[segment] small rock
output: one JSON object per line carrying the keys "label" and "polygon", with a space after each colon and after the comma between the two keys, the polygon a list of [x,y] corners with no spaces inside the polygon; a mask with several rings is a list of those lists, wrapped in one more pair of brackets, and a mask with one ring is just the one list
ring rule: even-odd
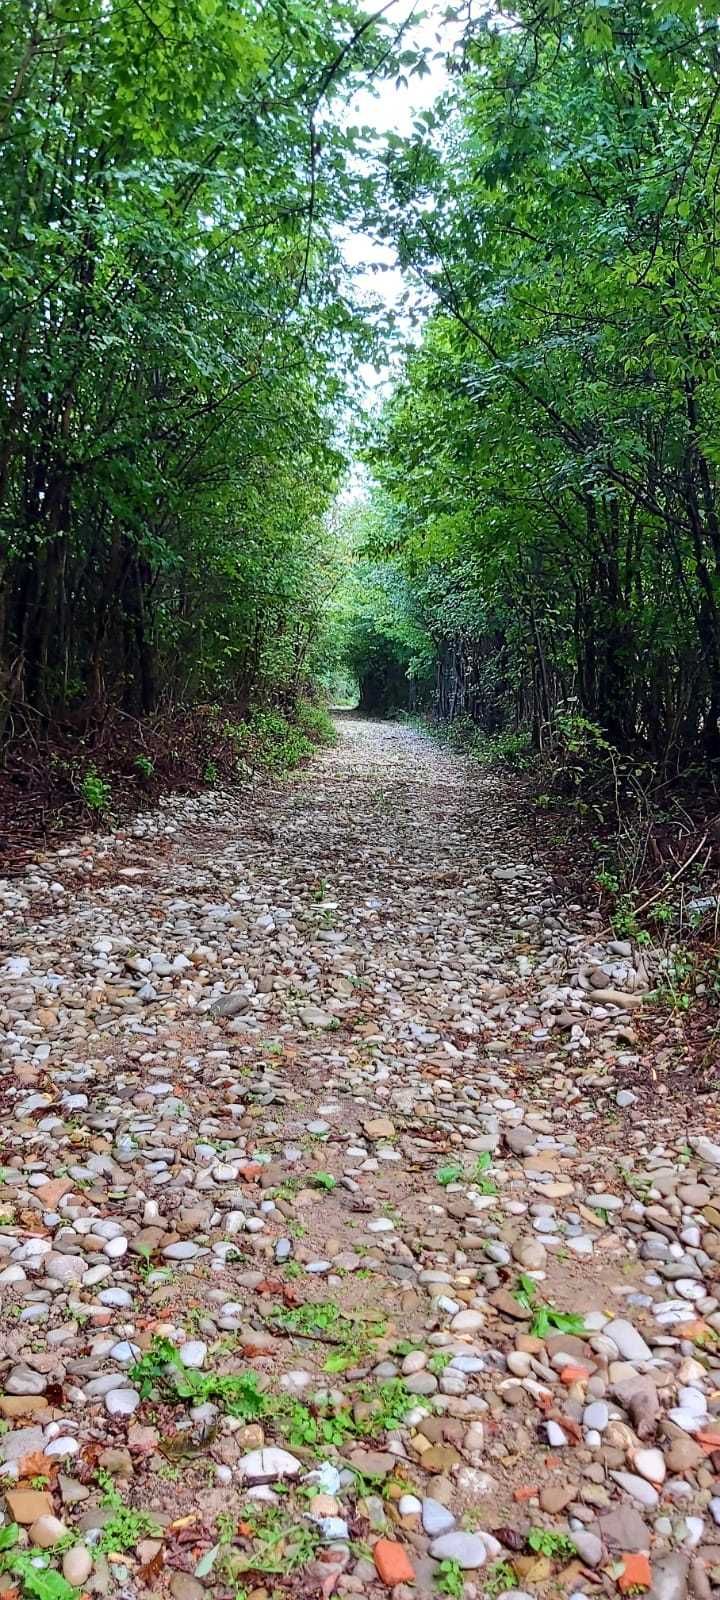
{"label": "small rock", "polygon": [[63,1556],[62,1565],[63,1574],[66,1580],[73,1588],[80,1588],[84,1585],[92,1570],[92,1558],[90,1552],[84,1544],[77,1544],[68,1549]]}
{"label": "small rock", "polygon": [[43,1514],[32,1524],[29,1530],[29,1537],[32,1544],[43,1549],[48,1549],[53,1547],[66,1536],[68,1529],[62,1521],[52,1514]]}
{"label": "small rock", "polygon": [[301,1462],[293,1455],[281,1448],[273,1446],[252,1451],[240,1459],[237,1465],[238,1476],[250,1483],[265,1483],[289,1477],[296,1477],[301,1470]]}
{"label": "small rock", "polygon": [[140,1403],[140,1394],[131,1387],[110,1389],[104,1396],[104,1404],[110,1416],[119,1417],[132,1415]]}
{"label": "small rock", "polygon": [[38,1520],[48,1515],[52,1515],[53,1509],[52,1497],[44,1491],[29,1489],[15,1489],[6,1491],[5,1499],[7,1508],[13,1521],[21,1525],[35,1524]]}
{"label": "small rock", "polygon": [[204,1587],[198,1579],[191,1575],[180,1571],[174,1572],[170,1581],[170,1591],[174,1600],[202,1600],[205,1593]]}
{"label": "small rock", "polygon": [[632,1362],[643,1362],[652,1360],[652,1353],[646,1342],[629,1321],[622,1319],[614,1319],[606,1324],[603,1330],[603,1336],[612,1339],[623,1359]]}
{"label": "small rock", "polygon": [[447,1507],[431,1497],[425,1497],[422,1502],[422,1523],[425,1533],[431,1538],[436,1538],[452,1530],[455,1525],[456,1517]]}
{"label": "small rock", "polygon": [[370,1140],[375,1141],[394,1138],[395,1134],[395,1127],[392,1121],[386,1118],[377,1118],[364,1122],[363,1127],[365,1133]]}
{"label": "small rock", "polygon": [[455,1560],[465,1570],[472,1570],[480,1567],[486,1562],[488,1551],[481,1534],[457,1530],[444,1535],[434,1540],[430,1548],[430,1555],[437,1560]]}

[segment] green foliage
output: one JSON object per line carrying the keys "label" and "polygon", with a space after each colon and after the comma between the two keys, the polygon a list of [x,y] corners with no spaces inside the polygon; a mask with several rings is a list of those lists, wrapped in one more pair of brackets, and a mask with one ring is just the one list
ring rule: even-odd
{"label": "green foliage", "polygon": [[329,1373],[345,1371],[349,1366],[356,1366],[371,1351],[373,1341],[384,1334],[386,1327],[384,1319],[369,1320],[345,1316],[334,1302],[307,1303],[295,1307],[274,1306],[271,1316],[274,1324],[302,1338],[318,1338],[337,1345],[337,1350],[330,1353],[324,1363],[324,1370]]}
{"label": "green foliage", "polygon": [[97,1547],[104,1552],[119,1552],[135,1549],[140,1538],[157,1536],[162,1530],[150,1514],[130,1508],[123,1499],[109,1474],[100,1469],[97,1474],[97,1480],[103,1490],[102,1505],[111,1510],[112,1515],[103,1525]]}
{"label": "green foliage", "polygon": [[664,963],[660,980],[655,991],[655,998],[673,1013],[681,1013],[690,1010],[694,996],[695,986],[701,976],[695,955],[689,950],[678,947],[671,951]]}
{"label": "green foliage", "polygon": [[246,721],[226,726],[225,733],[232,741],[237,753],[238,762],[252,769],[259,768],[277,776],[281,776],[295,769],[312,754],[316,745],[326,745],[334,743],[336,735],[331,719],[323,709],[305,700],[300,700],[290,716],[275,710],[255,710]]}
{"label": "green foliage", "polygon": [[497,1193],[495,1185],[486,1175],[492,1163],[492,1155],[488,1152],[482,1152],[477,1158],[471,1171],[467,1172],[461,1162],[457,1161],[447,1163],[437,1169],[435,1176],[438,1183],[444,1187],[460,1181],[464,1181],[470,1184],[482,1194],[489,1195]]}
{"label": "green foliage", "polygon": [[0,1527],[0,1572],[9,1582],[10,1587],[17,1584],[26,1600],[71,1600],[76,1592],[63,1576],[51,1564],[52,1558],[49,1553],[36,1548],[26,1549],[19,1546],[20,1530],[17,1524],[10,1523]]}
{"label": "green foliage", "polygon": [[7,0],[0,17],[0,134],[6,157],[0,187],[1,357],[8,380],[0,397],[0,676],[5,736],[11,737],[13,707],[61,722],[70,710],[75,729],[110,706],[141,716],[168,702],[291,703],[311,679],[323,608],[336,577],[334,545],[325,517],[345,469],[336,422],[347,396],[343,368],[369,354],[374,335],[370,317],[352,299],[338,244],[341,228],[355,224],[372,202],[372,130],[355,126],[344,109],[356,90],[397,71],[397,51],[391,27],[351,0],[329,0],[319,8],[297,0],[252,7],[235,0],[161,0],[119,7],[100,0],[60,0],[52,7]]}
{"label": "green foliage", "polygon": [[516,1574],[510,1563],[503,1559],[499,1559],[490,1567],[484,1581],[483,1586],[486,1593],[494,1600],[494,1597],[506,1591],[516,1588],[517,1584]]}
{"label": "green foliage", "polygon": [[153,761],[143,753],[135,757],[134,764],[137,771],[144,777],[148,779],[153,776],[155,770]]}
{"label": "green foliage", "polygon": [[295,719],[300,730],[304,734],[315,744],[329,746],[334,745],[337,741],[337,734],[331,718],[325,708],[306,700],[300,700],[295,712]]}
{"label": "green foliage", "polygon": [[378,536],[378,520],[375,508],[355,503],[338,515],[337,536],[341,577],[329,600],[326,615],[326,629],[319,659],[327,694],[339,683],[354,685],[353,702],[358,702],[362,711],[382,716],[426,698],[434,656],[433,645],[426,631],[412,585],[394,562],[373,559],[372,551]]}
{"label": "green foliage", "polygon": [[270,1574],[291,1574],[303,1567],[313,1558],[322,1541],[320,1531],[309,1522],[300,1522],[288,1514],[283,1507],[271,1507],[260,1511],[249,1520],[251,1548],[247,1553],[238,1553],[233,1557],[231,1569],[233,1576],[248,1571]]}
{"label": "green foliage", "polygon": [[463,715],[446,724],[437,724],[435,731],[445,738],[452,749],[471,757],[484,767],[503,765],[519,770],[528,770],[532,761],[531,735],[525,730],[506,729],[493,734],[484,733],[469,715]]}
{"label": "green foliage", "polygon": [[515,1297],[521,1305],[534,1311],[530,1330],[533,1335],[542,1338],[554,1331],[582,1336],[586,1331],[582,1316],[572,1313],[563,1313],[548,1303],[537,1304],[537,1285],[532,1277],[525,1273],[520,1273],[514,1293]]}
{"label": "green foliage", "polygon": [[446,1187],[457,1182],[464,1174],[463,1164],[459,1162],[450,1162],[437,1169],[435,1176],[437,1181],[441,1186]]}
{"label": "green foliage", "polygon": [[109,784],[101,778],[94,767],[89,767],[84,774],[80,785],[82,797],[89,809],[99,814],[103,814],[108,810],[111,799],[111,792]]}
{"label": "green foliage", "polygon": [[446,1596],[452,1597],[452,1600],[461,1600],[464,1590],[464,1582],[463,1569],[457,1560],[448,1558],[440,1561],[435,1581],[436,1587],[439,1593]]}
{"label": "green foliage", "polygon": [[452,1353],[445,1351],[436,1351],[429,1359],[427,1363],[427,1368],[434,1376],[439,1376],[451,1362],[453,1358]]}
{"label": "green foliage", "polygon": [[720,754],[720,540],[718,527],[720,375],[713,329],[719,225],[714,198],[720,176],[720,102],[716,93],[717,15],[712,5],[577,2],[570,8],[519,0],[509,27],[504,14],[471,16],[456,50],[456,69],[445,97],[390,152],[385,233],[394,236],[403,263],[435,300],[420,343],[413,346],[366,451],[378,489],[375,555],[397,564],[412,590],[437,654],[437,709],[444,719],[467,715],[488,734],[523,724],[552,761],[569,794],[585,790],[590,769],[600,765],[610,797],[622,802],[626,781],[616,753],[669,773]]}
{"label": "green foliage", "polygon": [[[177,1350],[168,1339],[155,1335],[149,1349],[130,1370],[130,1377],[143,1398],[161,1398],[168,1402],[196,1406],[208,1401],[215,1403],[226,1414],[247,1422],[262,1419],[267,1429],[274,1429],[294,1447],[342,1443],[349,1437],[370,1438],[399,1427],[415,1402],[402,1381],[397,1378],[377,1385],[362,1385],[358,1393],[365,1404],[362,1415],[356,1416],[349,1406],[335,1411],[329,1404],[311,1408],[285,1394],[277,1395],[260,1388],[256,1373],[249,1368],[238,1373],[220,1374],[184,1368]],[[329,1370],[343,1370],[369,1351],[373,1340],[385,1332],[385,1322],[365,1322],[348,1319],[331,1303],[293,1308],[276,1307],[276,1323],[300,1337],[323,1337],[332,1328],[343,1364],[334,1363]]]}
{"label": "green foliage", "polygon": [[532,1528],[528,1535],[527,1542],[530,1550],[547,1556],[551,1558],[573,1556],[576,1552],[573,1542],[567,1535],[543,1528]]}

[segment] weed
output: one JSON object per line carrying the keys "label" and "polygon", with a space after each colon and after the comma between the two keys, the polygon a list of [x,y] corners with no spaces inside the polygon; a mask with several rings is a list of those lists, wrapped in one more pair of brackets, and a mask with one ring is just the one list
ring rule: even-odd
{"label": "weed", "polygon": [[295,713],[296,721],[302,732],[316,744],[331,745],[337,743],[337,733],[331,718],[325,709],[306,700],[301,700],[298,705]]}
{"label": "weed", "polygon": [[104,813],[108,810],[111,799],[111,788],[107,781],[101,778],[94,766],[89,766],[84,774],[80,785],[82,797],[89,809],[100,814]]}
{"label": "weed", "polygon": [[386,1327],[385,1321],[365,1322],[346,1317],[333,1302],[323,1302],[318,1304],[307,1303],[293,1308],[274,1307],[272,1313],[276,1325],[302,1338],[329,1338],[338,1345],[338,1351],[328,1356],[323,1369],[328,1373],[344,1371],[348,1366],[357,1365],[370,1348],[372,1340],[382,1336]]}
{"label": "weed", "polygon": [[492,1163],[492,1155],[488,1152],[482,1152],[478,1157],[471,1171],[467,1173],[459,1161],[451,1161],[437,1169],[435,1176],[437,1181],[441,1186],[446,1187],[461,1180],[468,1182],[482,1194],[487,1195],[493,1195],[497,1192],[496,1187],[492,1180],[485,1176]]}
{"label": "weed", "polygon": [[503,1559],[495,1561],[489,1570],[483,1585],[485,1591],[492,1599],[499,1594],[515,1588],[517,1581],[515,1572],[510,1563]]}
{"label": "weed", "polygon": [[528,732],[507,730],[491,735],[484,734],[470,717],[466,715],[455,718],[453,722],[440,731],[438,736],[445,739],[452,749],[469,756],[485,768],[500,764],[527,771],[532,762],[531,740]]}
{"label": "weed", "polygon": [[613,930],[618,938],[631,940],[639,946],[647,946],[650,942],[650,936],[638,923],[633,896],[627,893],[620,896],[617,902],[611,919]]}
{"label": "weed", "polygon": [[453,1358],[452,1354],[447,1351],[436,1351],[429,1359],[427,1365],[428,1370],[435,1376],[439,1376],[451,1362]]}
{"label": "weed", "polygon": [[393,1355],[397,1355],[404,1358],[405,1356],[423,1348],[422,1343],[404,1339],[396,1341],[392,1348]]}
{"label": "weed", "polygon": [[530,1330],[533,1336],[544,1338],[553,1331],[571,1334],[582,1335],[585,1331],[583,1317],[573,1313],[563,1313],[549,1303],[536,1304],[537,1287],[533,1279],[523,1272],[519,1277],[514,1296],[520,1304],[533,1311],[533,1317]]}
{"label": "weed", "polygon": [[312,1178],[312,1182],[313,1186],[328,1192],[336,1187],[337,1181],[330,1173],[322,1171],[314,1174]]}
{"label": "weed", "polygon": [[105,1553],[135,1549],[140,1538],[157,1536],[162,1531],[151,1515],[127,1506],[108,1473],[100,1469],[97,1474],[97,1480],[103,1491],[101,1504],[112,1511],[112,1515],[103,1526],[97,1548]]}
{"label": "weed", "polygon": [[223,1512],[219,1512],[216,1523],[219,1541],[225,1543],[230,1543],[235,1536],[237,1528],[237,1519],[231,1513]]}
{"label": "weed", "polygon": [[255,1420],[265,1413],[266,1399],[258,1384],[257,1374],[249,1370],[236,1374],[201,1373],[197,1370],[184,1367],[176,1349],[168,1339],[156,1335],[150,1348],[130,1370],[130,1376],[144,1399],[158,1389],[162,1393],[170,1389],[178,1400],[190,1401],[195,1406],[209,1401],[219,1403],[227,1415],[238,1417],[245,1421]]}
{"label": "weed", "polygon": [[313,1559],[321,1542],[321,1534],[315,1526],[306,1522],[299,1524],[292,1521],[282,1507],[271,1507],[250,1524],[249,1538],[252,1542],[252,1548],[235,1556],[233,1560],[234,1573],[249,1572],[284,1575],[297,1571]]}
{"label": "weed", "polygon": [[567,1535],[542,1528],[532,1528],[528,1535],[527,1542],[529,1549],[536,1553],[542,1554],[550,1558],[572,1556],[576,1555],[576,1549],[572,1540]]}
{"label": "weed", "polygon": [[218,783],[219,777],[219,771],[216,763],[212,760],[208,760],[203,771],[203,781],[210,785],[214,785]]}
{"label": "weed", "polygon": [[175,1347],[169,1339],[156,1335],[153,1339],[150,1347],[133,1366],[130,1370],[130,1376],[138,1387],[142,1399],[150,1396],[154,1388],[161,1387],[165,1380],[168,1367],[179,1360],[178,1353]]}
{"label": "weed", "polygon": [[446,1187],[456,1182],[462,1178],[464,1174],[464,1170],[462,1164],[458,1162],[450,1162],[437,1169],[435,1176],[437,1181],[441,1186]]}
{"label": "weed", "polygon": [[660,983],[654,993],[654,997],[671,1011],[676,1013],[689,1010],[692,1003],[694,982],[697,976],[695,957],[688,951],[677,949],[666,962]]}
{"label": "weed", "polygon": [[[263,1418],[294,1446],[343,1443],[348,1436],[371,1437],[398,1428],[416,1401],[399,1378],[379,1385],[361,1385],[359,1395],[367,1404],[367,1411],[357,1418],[350,1408],[332,1411],[329,1406],[316,1405],[313,1410],[289,1396],[271,1394],[261,1389],[253,1370],[221,1375],[183,1368],[177,1351],[170,1341],[156,1335],[151,1346],[128,1373],[143,1398],[154,1395],[172,1403],[186,1402],[194,1406],[207,1402],[217,1403],[224,1413],[247,1422]],[[343,1367],[357,1360],[361,1344],[385,1331],[384,1322],[365,1326],[349,1323],[356,1343],[345,1346],[339,1336]],[[318,1327],[308,1319],[320,1309],[326,1323],[335,1315],[337,1328],[349,1322],[335,1307],[278,1309],[286,1318],[296,1312],[305,1313],[307,1328]],[[313,1338],[312,1331],[301,1336]]]}
{"label": "weed", "polygon": [[18,1524],[11,1523],[0,1526],[0,1574],[10,1581],[8,1588],[19,1586],[27,1600],[74,1600],[76,1592],[62,1574],[52,1567],[50,1553],[35,1548],[29,1549],[18,1548],[20,1533]]}
{"label": "weed", "polygon": [[439,1564],[436,1582],[436,1586],[440,1594],[451,1597],[455,1600],[460,1600],[464,1591],[464,1581],[463,1570],[459,1562],[454,1559],[444,1559]]}
{"label": "weed", "polygon": [[140,754],[134,758],[134,765],[137,770],[144,778],[148,779],[152,777],[155,771],[154,764],[150,758],[143,754]]}
{"label": "weed", "polygon": [[670,903],[666,901],[660,901],[648,910],[648,914],[649,918],[661,927],[667,927],[674,921],[675,915],[674,909]]}

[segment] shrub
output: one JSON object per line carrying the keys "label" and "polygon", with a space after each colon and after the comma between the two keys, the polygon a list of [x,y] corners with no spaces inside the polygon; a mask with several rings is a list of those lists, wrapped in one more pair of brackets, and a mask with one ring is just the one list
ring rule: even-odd
{"label": "shrub", "polygon": [[84,800],[89,809],[100,814],[106,812],[110,804],[111,798],[111,789],[109,783],[100,776],[93,765],[86,770],[81,782],[81,792]]}
{"label": "shrub", "polygon": [[299,702],[296,713],[297,724],[303,733],[315,743],[323,745],[334,745],[337,741],[337,734],[331,718],[326,709],[306,700]]}

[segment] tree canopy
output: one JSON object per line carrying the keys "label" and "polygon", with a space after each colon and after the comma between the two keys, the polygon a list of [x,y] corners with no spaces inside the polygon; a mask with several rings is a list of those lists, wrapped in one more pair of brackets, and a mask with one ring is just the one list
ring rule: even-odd
{"label": "tree canopy", "polygon": [[[577,704],[618,745],[668,767],[720,755],[720,597],[718,289],[718,184],[720,172],[720,24],[710,0],[525,0],[475,19],[465,6],[452,10],[447,85],[406,136],[354,125],[356,89],[426,71],[426,50],[408,46],[390,2],[375,13],[349,0],[267,0],[8,0],[0,19],[0,334],[4,377],[0,400],[0,668],[6,731],[21,708],[49,720],[75,706],[147,713],[164,700],[281,699],[343,660],[371,710],[432,693],[443,716],[468,713],[491,729],[521,721],[540,739],[559,705]],[[344,230],[369,231],[396,250],[423,332],[409,344],[380,417],[366,424],[363,451],[374,486],[350,541],[327,514],[343,481],[358,363],[378,353],[382,322],[359,303],[341,245]]]}
{"label": "tree canopy", "polygon": [[442,630],[461,658],[461,695],[471,692],[478,648],[487,640],[522,713],[546,723],[559,699],[574,698],[624,748],[635,746],[662,760],[681,761],[696,752],[717,755],[720,690],[718,467],[718,181],[720,174],[720,34],[715,7],[676,0],[619,0],[542,4],[532,1],[467,28],[455,83],[407,143],[395,142],[388,165],[388,217],[404,264],[434,302],[420,347],[411,353],[369,450],[373,471],[393,509],[384,544],[414,574],[433,574],[438,598],[428,598],[430,620],[455,596],[458,627],[447,618]]}
{"label": "tree canopy", "polygon": [[339,484],[342,463],[335,421],[350,367],[372,334],[352,302],[335,232],[363,209],[367,184],[357,157],[366,135],[332,107],[387,65],[388,39],[380,21],[345,0],[317,7],[297,0],[45,0],[9,0],[0,17],[0,127],[5,175],[0,186],[0,325],[4,378],[0,406],[0,506],[4,600],[0,644],[6,706],[28,705],[47,715],[75,700],[148,712],[163,694],[253,696],[265,682],[282,691],[300,671],[325,593],[329,550],[324,514]]}

